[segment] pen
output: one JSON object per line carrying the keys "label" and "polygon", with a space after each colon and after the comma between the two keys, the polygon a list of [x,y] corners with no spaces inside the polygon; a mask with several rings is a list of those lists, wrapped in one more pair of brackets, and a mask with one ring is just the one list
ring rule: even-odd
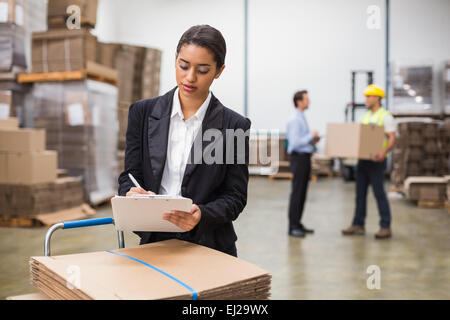
{"label": "pen", "polygon": [[142,188],[137,181],[131,174],[130,172],[128,175],[131,180],[136,187],[142,189]]}

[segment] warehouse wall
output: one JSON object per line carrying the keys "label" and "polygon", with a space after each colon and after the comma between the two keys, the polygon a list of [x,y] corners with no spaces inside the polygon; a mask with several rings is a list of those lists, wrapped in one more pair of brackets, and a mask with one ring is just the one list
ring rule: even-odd
{"label": "warehouse wall", "polygon": [[244,42],[243,33],[243,0],[212,1],[192,0],[186,1],[168,0],[99,0],[99,9],[98,24],[96,32],[100,40],[108,42],[118,42],[141,45],[146,45],[163,50],[161,70],[161,83],[160,94],[164,93],[176,86],[175,75],[175,57],[176,47],[183,32],[193,25],[198,24],[210,24],[221,31],[227,43],[226,69],[219,80],[215,81],[212,90],[217,97],[227,106],[239,112],[243,111],[242,102],[244,82],[243,75],[243,46]]}
{"label": "warehouse wall", "polygon": [[[325,0],[316,1],[306,0],[277,1],[269,0],[249,0],[249,115],[255,129],[277,128],[284,132],[286,123],[293,111],[291,99],[297,89],[308,88],[312,102],[308,116],[311,128],[324,132],[327,121],[343,121],[345,104],[350,101],[350,69],[375,70],[375,82],[383,86],[385,82],[385,55],[384,0],[347,0],[343,1]],[[223,33],[228,45],[227,67],[220,80],[215,83],[213,90],[224,104],[243,114],[244,107],[243,86],[244,81],[243,58],[243,0],[222,1],[218,0],[203,1],[199,0],[182,1],[170,0],[100,0],[97,34],[102,41],[115,41],[152,46],[163,50],[161,82],[161,94],[175,86],[174,55],[176,45],[183,31],[193,24],[207,23],[217,27]],[[450,33],[450,20],[445,16],[450,10],[450,0],[391,0],[391,60],[410,58],[414,61],[433,60],[439,70],[444,59],[450,59],[450,43],[443,40],[444,35]],[[380,6],[381,12],[381,29],[368,29],[367,24],[368,17],[367,8],[372,5]],[[360,93],[364,83],[359,84]],[[440,97],[436,91],[435,101]]]}

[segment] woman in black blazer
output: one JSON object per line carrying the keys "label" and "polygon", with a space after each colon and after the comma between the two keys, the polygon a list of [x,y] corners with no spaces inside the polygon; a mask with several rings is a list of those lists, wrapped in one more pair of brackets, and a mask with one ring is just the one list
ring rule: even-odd
{"label": "woman in black blazer", "polygon": [[[144,232],[135,231],[141,238],[140,244],[165,240],[174,238],[200,244],[236,256],[237,252],[235,243],[237,239],[232,223],[244,209],[247,200],[249,148],[248,144],[250,120],[223,106],[220,102],[209,90],[212,82],[220,76],[225,67],[226,43],[220,32],[208,25],[193,26],[185,32],[178,43],[175,62],[177,86],[162,96],[135,102],[130,106],[126,138],[125,171],[119,176],[119,195],[131,196],[137,193],[149,193],[179,195],[192,199],[194,203],[190,212],[175,211],[165,214],[164,218],[186,231],[178,233]],[[128,176],[130,172],[144,189],[135,188]],[[210,154],[215,161],[198,160],[198,155]],[[217,147],[222,147],[223,153],[219,152]],[[212,133],[213,138],[204,133]]]}

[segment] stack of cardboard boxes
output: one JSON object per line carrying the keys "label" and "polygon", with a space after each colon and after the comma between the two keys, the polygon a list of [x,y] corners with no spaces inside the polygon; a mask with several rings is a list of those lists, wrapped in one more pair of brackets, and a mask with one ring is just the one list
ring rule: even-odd
{"label": "stack of cardboard boxes", "polygon": [[[47,148],[59,151],[59,167],[67,170],[70,176],[83,177],[84,199],[92,204],[96,204],[106,201],[116,193],[117,181],[115,173],[117,169],[117,141],[118,123],[117,119],[118,87],[102,81],[112,74],[115,76],[115,70],[97,64],[97,38],[90,32],[96,23],[97,1],[87,0],[48,0],[48,31],[32,33],[32,76],[37,79],[33,87],[34,115],[34,127],[47,129]],[[62,77],[61,81],[41,82],[46,73],[66,75],[73,75],[75,80],[63,81],[67,77]],[[74,14],[78,12],[77,6],[80,10],[80,20],[76,21]],[[79,29],[76,22],[80,22]]]}
{"label": "stack of cardboard boxes", "polygon": [[[95,27],[97,10],[97,0],[48,0],[48,13],[47,18],[49,31],[37,32],[32,33],[32,72],[37,73],[81,70],[87,68],[88,61],[95,62],[96,58],[96,44],[97,40],[95,36],[91,34],[91,28]],[[75,18],[79,12],[79,21]]]}
{"label": "stack of cardboard boxes", "polygon": [[131,103],[138,100],[156,97],[159,93],[159,78],[161,66],[161,51],[155,49],[129,45],[114,43],[103,43],[99,42],[97,45],[97,62],[104,65],[117,69],[119,76],[119,106],[118,110],[119,128],[119,150],[125,150],[125,136],[127,127],[128,115],[128,110]]}
{"label": "stack of cardboard boxes", "polygon": [[0,72],[10,72],[16,68],[24,70],[26,68],[25,47],[24,11],[23,0],[0,0]]}
{"label": "stack of cardboard boxes", "polygon": [[[39,215],[45,219],[46,215],[41,214],[48,214],[67,209],[81,206],[83,202],[83,190],[80,178],[68,177],[57,178],[57,170],[58,156],[56,151],[45,150],[46,138],[45,131],[40,129],[18,129],[18,122],[16,118],[0,120],[0,225],[8,225],[14,219],[20,218],[31,219],[39,219]],[[55,223],[55,219],[49,219],[48,223]],[[61,219],[65,215],[59,215]]]}
{"label": "stack of cardboard boxes", "polygon": [[116,109],[117,101],[117,88],[109,84],[90,80],[78,80],[80,81],[46,82],[35,83],[33,91],[35,107],[35,127],[46,129],[48,137],[47,142],[47,148],[57,150],[59,154],[59,168],[67,169],[70,176],[82,176],[86,201],[95,204],[105,201],[116,194],[116,176],[112,173],[117,172],[117,139],[118,125]]}
{"label": "stack of cardboard boxes", "polygon": [[26,2],[22,0],[0,0],[0,119],[5,119],[9,117],[17,117],[19,121],[19,125],[23,127],[27,125],[25,111],[25,98],[29,90],[29,86],[18,84],[16,81],[17,73],[22,72],[27,68],[26,57],[26,37],[29,29],[25,23],[32,19],[27,19]]}
{"label": "stack of cardboard boxes", "polygon": [[393,151],[393,169],[391,175],[391,180],[397,188],[402,188],[407,177],[414,176],[429,176],[431,177],[447,175],[449,169],[448,136],[449,132],[441,128],[442,123],[437,121],[433,122],[422,122],[417,121],[413,122],[402,122],[398,124],[398,134],[395,147]]}
{"label": "stack of cardboard boxes", "polygon": [[117,155],[119,164],[118,171],[118,175],[124,170],[124,155],[128,117],[128,111],[131,103],[138,100],[155,97],[159,95],[159,81],[161,61],[161,51],[155,49],[115,43],[105,43],[97,42],[97,62],[106,66],[117,69],[119,78],[118,109],[117,117],[119,122],[118,145],[118,153]]}

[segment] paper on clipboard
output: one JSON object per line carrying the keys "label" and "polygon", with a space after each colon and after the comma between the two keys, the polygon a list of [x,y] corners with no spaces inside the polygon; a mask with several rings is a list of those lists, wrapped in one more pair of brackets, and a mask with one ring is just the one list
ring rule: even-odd
{"label": "paper on clipboard", "polygon": [[158,195],[154,196],[148,195],[139,195],[131,197],[115,196],[111,201],[115,228],[120,231],[136,231],[159,232],[186,232],[172,223],[163,219],[163,215],[173,210],[177,210],[190,212],[192,205],[192,200],[187,198]]}

